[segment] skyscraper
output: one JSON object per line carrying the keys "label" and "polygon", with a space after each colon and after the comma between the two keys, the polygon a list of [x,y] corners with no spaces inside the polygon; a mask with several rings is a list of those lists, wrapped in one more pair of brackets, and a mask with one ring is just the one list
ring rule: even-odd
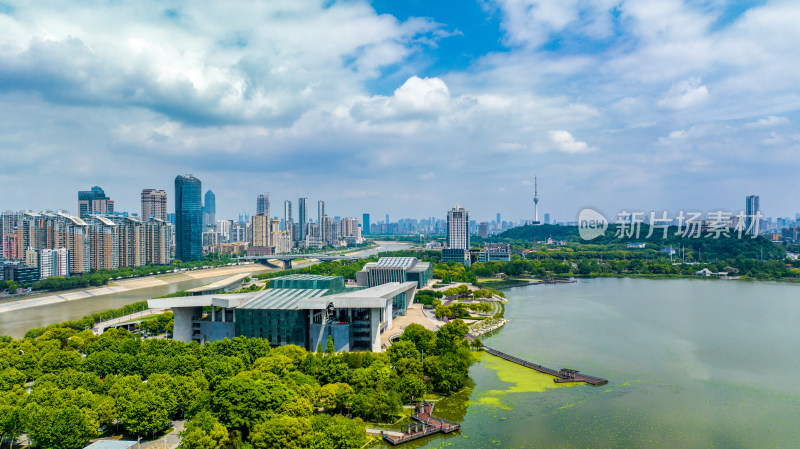
{"label": "skyscraper", "polygon": [[214,191],[208,190],[204,196],[203,217],[203,224],[204,230],[209,227],[214,228],[216,227],[215,204],[215,196]]}
{"label": "skyscraper", "polygon": [[759,195],[751,195],[746,197],[746,216],[745,218],[746,232],[751,235],[756,235],[758,232],[758,226],[753,226],[753,220],[760,220],[759,214],[760,210],[759,199]]}
{"label": "skyscraper", "polygon": [[362,217],[362,234],[366,235],[370,234],[370,214],[368,213],[364,213]]}
{"label": "skyscraper", "polygon": [[496,222],[498,226],[498,227],[502,224],[501,219],[501,214],[498,212],[496,215]]}
{"label": "skyscraper", "polygon": [[449,248],[469,250],[470,246],[469,221],[469,213],[462,206],[458,205],[448,212],[447,219],[447,247]]}
{"label": "skyscraper", "polygon": [[544,216],[544,224],[550,224],[550,215],[549,213],[545,213]]}
{"label": "skyscraper", "polygon": [[143,189],[141,193],[141,220],[146,221],[151,217],[164,221],[167,221],[167,195],[164,190],[148,189]]}
{"label": "skyscraper", "polygon": [[290,200],[284,200],[284,214],[285,230],[291,232],[292,228],[293,221],[292,210],[292,204]]}
{"label": "skyscraper", "polygon": [[114,202],[110,198],[106,196],[102,188],[98,186],[94,186],[88,191],[78,191],[78,199],[79,217],[83,218],[90,214],[107,214],[105,213],[113,214],[114,210]]}
{"label": "skyscraper", "polygon": [[391,215],[387,214],[385,216],[385,223],[387,226],[387,230],[388,228],[388,226],[390,222],[390,216]]}
{"label": "skyscraper", "polygon": [[307,214],[307,204],[308,198],[304,198],[300,197],[302,198],[298,198],[298,240],[304,240],[306,235],[307,223],[308,219]]}
{"label": "skyscraper", "polygon": [[488,238],[489,226],[488,222],[481,222],[478,227],[478,233],[481,238]]}
{"label": "skyscraper", "polygon": [[325,216],[325,205],[324,201],[320,200],[318,202],[318,216],[317,223],[319,227],[319,235],[322,241],[326,241],[326,232],[323,220]]}
{"label": "skyscraper", "polygon": [[270,206],[269,193],[260,194],[257,198],[257,211],[256,215],[260,215],[270,217]]}
{"label": "skyscraper", "polygon": [[202,258],[202,222],[201,181],[191,175],[180,175],[175,178],[175,215],[176,219],[175,240],[175,258],[182,261],[197,260]]}

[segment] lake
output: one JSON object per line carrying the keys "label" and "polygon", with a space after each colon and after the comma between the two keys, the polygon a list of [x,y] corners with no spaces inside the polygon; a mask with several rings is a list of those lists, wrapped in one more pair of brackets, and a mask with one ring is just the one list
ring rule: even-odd
{"label": "lake", "polygon": [[440,402],[434,414],[462,421],[461,434],[433,437],[405,447],[602,448],[800,448],[800,385],[795,378],[800,370],[800,285],[767,282],[679,279],[658,280],[609,278],[581,280],[574,284],[526,286],[507,290],[506,317],[512,319],[504,328],[483,340],[487,346],[551,368],[572,368],[610,380],[608,385],[600,387],[577,384],[557,385],[547,376],[483,353],[471,370],[475,388]]}

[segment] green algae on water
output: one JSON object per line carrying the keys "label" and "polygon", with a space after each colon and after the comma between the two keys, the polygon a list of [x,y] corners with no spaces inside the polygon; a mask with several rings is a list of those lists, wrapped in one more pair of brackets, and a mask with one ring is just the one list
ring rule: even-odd
{"label": "green algae on water", "polygon": [[475,357],[482,365],[495,373],[500,381],[509,385],[506,389],[499,389],[487,390],[478,397],[476,402],[505,410],[513,410],[501,399],[511,393],[543,393],[551,389],[568,388],[578,385],[574,383],[555,383],[552,376],[519,365],[483,352],[478,352]]}

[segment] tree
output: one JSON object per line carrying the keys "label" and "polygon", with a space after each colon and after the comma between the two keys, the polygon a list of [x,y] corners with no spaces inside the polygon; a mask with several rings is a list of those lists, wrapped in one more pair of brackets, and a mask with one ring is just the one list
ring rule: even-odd
{"label": "tree", "polygon": [[44,449],[79,449],[85,446],[89,440],[97,435],[97,430],[90,427],[85,415],[75,405],[69,405],[65,407],[42,407],[36,404],[29,404],[25,409],[28,434],[32,442],[38,447]]}
{"label": "tree", "polygon": [[12,367],[10,367],[0,371],[0,391],[5,391],[10,390],[16,385],[23,385],[27,379],[27,376],[21,371]]}
{"label": "tree", "polygon": [[[19,406],[6,404],[0,402],[0,448],[2,447],[4,439],[7,438],[12,442],[16,440],[24,431],[23,411]],[[9,446],[14,445],[11,442]]]}
{"label": "tree", "polygon": [[402,340],[392,344],[387,350],[387,353],[391,362],[395,364],[398,360],[406,358],[415,359],[420,359],[420,352],[418,351],[414,342],[406,340]]}
{"label": "tree", "polygon": [[309,420],[305,418],[297,418],[280,415],[276,415],[266,421],[255,426],[250,439],[253,445],[257,449],[293,449],[308,448],[313,441],[314,434]]}
{"label": "tree", "polygon": [[350,370],[347,364],[338,357],[327,357],[323,360],[320,372],[320,377],[323,383],[349,382]]}
{"label": "tree", "polygon": [[397,384],[396,389],[404,403],[407,403],[415,399],[420,398],[425,394],[425,384],[420,376],[406,375],[400,378]]}
{"label": "tree", "polygon": [[228,427],[238,428],[244,430],[252,430],[256,424],[265,420],[271,413],[296,396],[295,392],[279,382],[273,382],[258,380],[238,376],[222,383],[213,395],[211,400],[212,410],[222,423]]}
{"label": "tree", "polygon": [[353,388],[347,383],[329,383],[321,387],[317,395],[319,403],[322,406],[327,410],[340,412],[345,410],[348,405],[349,407],[354,392]]}
{"label": "tree", "polygon": [[278,412],[282,414],[294,417],[300,417],[307,418],[312,416],[314,411],[311,403],[306,397],[297,397],[293,400],[285,403],[279,408]]}
{"label": "tree", "polygon": [[69,350],[52,350],[44,354],[41,358],[39,364],[40,370],[45,373],[49,373],[58,372],[70,368],[75,368],[81,360],[80,354],[78,352]]}
{"label": "tree", "polygon": [[362,447],[366,440],[365,425],[361,419],[348,419],[340,415],[331,416],[329,415],[318,415],[311,419],[311,424],[314,431],[314,440],[311,447],[314,449],[357,449]]}
{"label": "tree", "polygon": [[209,412],[203,411],[194,417],[189,423],[185,430],[181,432],[181,444],[184,449],[224,449],[230,441],[228,430]]}
{"label": "tree", "polygon": [[444,354],[453,352],[459,347],[465,347],[465,342],[464,337],[469,330],[469,328],[462,320],[458,319],[447,323],[440,328],[436,335],[436,346],[437,354]]}
{"label": "tree", "polygon": [[256,360],[253,365],[253,369],[265,372],[271,372],[279,376],[281,376],[295,369],[295,366],[291,358],[281,354],[272,354],[267,357],[262,357]]}
{"label": "tree", "polygon": [[335,349],[334,343],[331,335],[328,335],[328,338],[326,348],[326,354],[332,354],[336,352]]}
{"label": "tree", "polygon": [[407,326],[400,338],[401,341],[409,341],[413,342],[418,350],[430,353],[431,350],[437,337],[434,332],[427,329],[424,326],[414,323]]}
{"label": "tree", "polygon": [[150,389],[144,387],[136,389],[125,387],[118,395],[116,401],[119,421],[130,435],[147,435],[151,436],[157,432],[167,429],[171,423],[170,416],[172,412],[164,407],[163,398]]}
{"label": "tree", "polygon": [[387,419],[400,413],[402,404],[399,396],[394,391],[384,392],[371,389],[364,389],[353,396],[352,402],[352,412],[354,415],[370,421],[378,421]]}
{"label": "tree", "polygon": [[176,402],[176,407],[183,415],[194,407],[201,395],[202,390],[193,377],[185,376],[175,376],[173,379],[173,392]]}

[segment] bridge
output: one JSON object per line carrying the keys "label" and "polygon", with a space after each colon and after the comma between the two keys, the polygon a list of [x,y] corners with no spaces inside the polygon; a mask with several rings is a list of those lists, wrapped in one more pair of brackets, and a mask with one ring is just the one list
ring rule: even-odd
{"label": "bridge", "polygon": [[360,257],[349,255],[325,254],[278,254],[274,255],[250,256],[240,257],[236,259],[239,261],[251,261],[261,263],[265,263],[271,260],[275,260],[282,261],[285,269],[292,269],[291,262],[297,259],[314,259],[322,261],[332,261],[341,260],[354,261],[360,259]]}

